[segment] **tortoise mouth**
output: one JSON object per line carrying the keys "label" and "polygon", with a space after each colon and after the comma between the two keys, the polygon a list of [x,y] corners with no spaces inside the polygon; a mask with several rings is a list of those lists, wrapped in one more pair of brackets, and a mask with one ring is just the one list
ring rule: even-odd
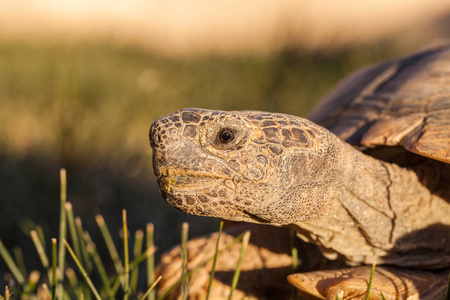
{"label": "tortoise mouth", "polygon": [[224,160],[205,151],[193,142],[186,140],[181,140],[177,142],[167,145],[165,151],[157,147],[153,149],[153,164],[154,172],[157,177],[161,189],[170,193],[173,187],[180,191],[188,191],[201,190],[206,188],[223,184],[225,180],[233,178],[234,172],[227,164]]}
{"label": "tortoise mouth", "polygon": [[202,190],[208,187],[218,186],[223,184],[228,177],[222,175],[212,174],[207,172],[201,171],[196,171],[184,169],[176,168],[177,167],[168,168],[163,166],[159,168],[158,172],[160,176],[158,180],[160,187],[169,193],[174,188],[181,190],[186,191]]}

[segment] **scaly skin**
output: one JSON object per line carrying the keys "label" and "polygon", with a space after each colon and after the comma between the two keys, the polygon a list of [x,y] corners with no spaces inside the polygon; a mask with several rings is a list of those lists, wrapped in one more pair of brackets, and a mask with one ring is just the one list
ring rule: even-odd
{"label": "scaly skin", "polygon": [[233,220],[276,225],[291,225],[302,239],[318,244],[326,256],[332,258],[342,254],[349,263],[357,264],[374,262],[425,268],[442,268],[450,265],[450,205],[446,200],[450,194],[448,187],[439,195],[431,193],[421,182],[415,172],[370,157],[353,148],[322,127],[302,118],[287,115],[249,111],[230,112],[188,109],[157,120],[150,129],[150,140],[153,151],[154,170],[163,196],[170,205],[187,213]]}

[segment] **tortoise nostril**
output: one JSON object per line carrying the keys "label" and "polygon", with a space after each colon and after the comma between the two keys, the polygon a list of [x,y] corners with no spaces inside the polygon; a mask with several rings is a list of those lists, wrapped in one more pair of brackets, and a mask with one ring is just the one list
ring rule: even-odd
{"label": "tortoise nostril", "polygon": [[154,121],[150,127],[149,132],[149,137],[150,145],[152,148],[156,147],[157,141],[155,140],[157,135],[157,131],[156,126],[157,121]]}
{"label": "tortoise nostril", "polygon": [[166,118],[162,118],[157,120],[150,126],[149,135],[150,146],[153,148],[158,147],[160,147],[163,141],[162,140],[162,136],[167,130],[162,128],[167,126],[167,124],[163,125],[164,123],[168,123],[168,120]]}

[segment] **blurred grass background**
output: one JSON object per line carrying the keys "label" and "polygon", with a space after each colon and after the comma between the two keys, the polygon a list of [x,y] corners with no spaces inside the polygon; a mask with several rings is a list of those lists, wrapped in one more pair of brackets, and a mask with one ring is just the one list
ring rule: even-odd
{"label": "blurred grass background", "polygon": [[[32,265],[38,261],[30,240],[26,237],[35,224],[43,226],[49,237],[57,237],[59,208],[59,169],[65,167],[68,173],[68,201],[73,203],[75,215],[81,216],[85,228],[95,237],[100,235],[95,223],[95,214],[101,213],[112,232],[119,232],[121,225],[121,211],[124,207],[128,211],[130,231],[142,228],[149,222],[155,223],[155,241],[160,253],[179,241],[179,232],[182,222],[190,222],[190,237],[218,229],[218,220],[189,216],[169,207],[159,195],[152,169],[148,130],[153,120],[182,108],[191,107],[226,110],[258,110],[280,112],[303,116],[341,79],[349,72],[372,63],[414,51],[426,44],[422,38],[415,43],[399,44],[395,38],[389,37],[361,45],[353,44],[335,49],[324,47],[312,50],[295,43],[286,45],[263,55],[246,52],[227,54],[210,52],[193,55],[168,55],[131,44],[119,43],[105,39],[52,43],[34,38],[28,39],[23,37],[19,39],[0,39],[0,237],[9,248],[19,245],[32,251],[26,255],[27,263]],[[0,262],[0,273],[6,267]]]}

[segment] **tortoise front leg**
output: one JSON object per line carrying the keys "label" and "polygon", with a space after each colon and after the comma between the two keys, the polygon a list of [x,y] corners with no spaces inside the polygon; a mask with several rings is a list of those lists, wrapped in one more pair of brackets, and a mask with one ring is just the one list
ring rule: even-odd
{"label": "tortoise front leg", "polygon": [[[233,295],[233,299],[240,299],[246,297],[246,299],[289,299],[291,288],[285,277],[293,273],[290,236],[290,229],[286,228],[244,223],[240,223],[233,226],[226,228],[222,234],[219,245],[219,250],[224,249],[231,245],[234,239],[246,230],[251,230],[250,243],[245,254],[241,270],[241,274],[236,290]],[[237,243],[228,250],[219,255],[215,271],[215,278],[212,285],[210,299],[228,299],[231,283],[241,249],[241,244]],[[342,262],[326,260],[315,245],[306,243],[295,237],[294,246],[298,249],[299,263],[298,271],[307,271],[342,266]],[[181,246],[177,246],[163,255],[157,269],[158,275],[162,275],[164,279],[160,282],[158,294],[162,295],[181,277]],[[214,255],[217,238],[217,232],[207,236],[195,238],[187,242],[188,254],[188,269],[192,270],[201,263]],[[202,267],[191,277],[189,285],[189,299],[205,299],[212,265],[211,261]],[[176,299],[181,292],[176,289],[168,299]]]}
{"label": "tortoise front leg", "polygon": [[[309,299],[329,299],[335,300],[340,293],[341,299],[366,299],[371,271],[371,266],[363,266],[361,267],[321,271],[293,274],[288,277],[289,282],[296,287],[304,298]],[[447,283],[445,275],[441,276],[429,272],[413,270],[409,270],[393,267],[385,267],[377,266],[373,276],[370,294],[370,299],[377,299],[382,300],[381,292],[385,299],[416,299],[431,300],[442,299],[445,292]]]}

